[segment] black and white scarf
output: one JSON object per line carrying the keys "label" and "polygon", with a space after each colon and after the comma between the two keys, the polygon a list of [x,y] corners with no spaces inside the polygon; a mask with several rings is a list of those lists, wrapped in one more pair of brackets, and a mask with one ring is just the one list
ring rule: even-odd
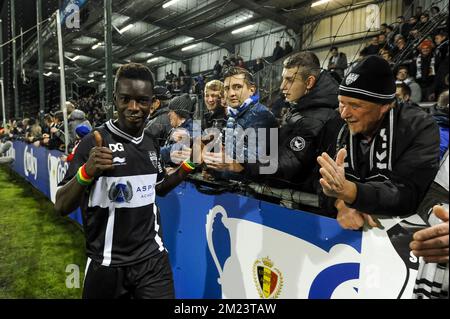
{"label": "black and white scarf", "polygon": [[[422,57],[423,56],[419,55],[416,60],[416,67],[417,71],[416,72],[416,79],[421,79],[424,75],[422,68]],[[435,57],[433,56],[432,55],[429,68],[428,77],[436,75],[435,74]]]}
{"label": "black and white scarf", "polygon": [[[393,140],[394,136],[394,109],[391,109],[385,117],[379,130],[376,136],[372,139],[370,147],[369,161],[370,173],[364,180],[386,180],[390,178],[386,175],[386,171],[392,171]],[[361,179],[357,165],[358,161],[357,160],[359,144],[356,136],[352,136],[349,131],[348,126],[344,125],[339,133],[336,146],[336,155],[339,149],[346,147],[348,156],[347,154],[344,164],[346,175],[359,182]]]}

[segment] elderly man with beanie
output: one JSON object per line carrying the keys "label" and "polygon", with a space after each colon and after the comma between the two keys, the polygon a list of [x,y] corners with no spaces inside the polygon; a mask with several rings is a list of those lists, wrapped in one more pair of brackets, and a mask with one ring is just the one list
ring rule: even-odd
{"label": "elderly man with beanie", "polygon": [[345,77],[339,88],[339,109],[342,119],[346,122],[334,139],[335,151],[321,154],[317,160],[320,166],[320,182],[324,196],[321,206],[328,209],[333,206],[337,209],[337,220],[342,227],[348,229],[359,229],[366,222],[371,226],[377,226],[371,215],[401,216],[414,213],[422,200],[439,167],[439,131],[437,125],[431,116],[418,108],[394,103],[396,89],[394,76],[387,62],[378,56],[368,56],[354,70]]}
{"label": "elderly man with beanie", "polygon": [[172,128],[161,150],[161,158],[165,164],[169,164],[174,163],[171,157],[174,152],[181,150],[182,145],[189,146],[190,148],[190,141],[193,136],[194,126],[192,118],[194,111],[194,104],[189,95],[184,93],[183,95],[174,97],[169,103],[168,108],[169,109],[168,116]]}
{"label": "elderly man with beanie", "polygon": [[172,95],[166,87],[162,86],[155,86],[153,92],[153,99],[152,104],[150,108],[150,116],[146,125],[145,129],[146,133],[152,135],[156,140],[160,146],[163,146],[169,135],[169,133],[172,128],[170,124],[169,115],[168,116],[169,110],[168,106]]}

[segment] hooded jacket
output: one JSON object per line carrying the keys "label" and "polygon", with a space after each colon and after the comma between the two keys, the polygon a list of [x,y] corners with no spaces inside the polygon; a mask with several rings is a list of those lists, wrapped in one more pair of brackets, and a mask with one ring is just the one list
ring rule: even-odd
{"label": "hooded jacket", "polygon": [[310,92],[302,97],[297,101],[291,104],[284,118],[279,132],[278,169],[275,175],[270,177],[270,183],[279,187],[288,187],[295,188],[310,192],[315,190],[314,183],[318,174],[316,159],[323,134],[325,125],[331,120],[339,118],[339,114],[336,110],[338,107],[338,84],[330,74],[326,71],[322,71],[319,76],[316,83]]}

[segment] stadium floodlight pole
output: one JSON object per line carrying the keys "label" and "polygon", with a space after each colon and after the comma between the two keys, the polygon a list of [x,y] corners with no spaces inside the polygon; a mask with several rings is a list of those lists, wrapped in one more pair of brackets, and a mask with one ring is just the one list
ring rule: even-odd
{"label": "stadium floodlight pole", "polygon": [[3,125],[7,124],[6,123],[5,121],[6,119],[6,107],[4,101],[4,94],[3,83],[4,75],[3,56],[3,29],[2,27],[3,23],[1,19],[0,20],[0,79],[2,87],[2,100],[3,122],[4,120]]}
{"label": "stadium floodlight pole", "polygon": [[3,126],[6,127],[6,109],[5,105],[4,90],[4,83],[3,79],[0,79],[1,91],[2,110],[3,118]]}
{"label": "stadium floodlight pole", "polygon": [[61,22],[60,11],[59,8],[56,12],[56,21],[58,44],[59,61],[60,71],[60,99],[61,109],[63,113],[64,123],[65,145],[65,154],[68,154],[69,137],[68,126],[68,120],[66,102],[65,72],[64,61],[63,44],[62,39]]}
{"label": "stadium floodlight pole", "polygon": [[105,19],[104,28],[104,32],[105,40],[104,38],[105,46],[105,70],[106,80],[105,78],[106,99],[107,115],[109,119],[113,118],[114,109],[113,96],[113,91],[112,58],[112,0],[104,0],[104,11]]}
{"label": "stadium floodlight pole", "polygon": [[43,44],[41,27],[42,17],[42,0],[37,0],[36,4],[37,20],[37,32],[38,54],[38,67],[39,73],[38,71],[39,93],[39,109],[42,114],[45,110],[45,94],[44,79],[43,72],[44,74],[43,61]]}
{"label": "stadium floodlight pole", "polygon": [[15,17],[15,2],[16,1],[12,0],[10,1],[11,9],[11,26],[12,48],[12,63],[13,83],[14,105],[15,117],[17,118],[21,116],[20,108],[19,101],[18,92],[17,73],[17,69],[16,48],[16,44]]}

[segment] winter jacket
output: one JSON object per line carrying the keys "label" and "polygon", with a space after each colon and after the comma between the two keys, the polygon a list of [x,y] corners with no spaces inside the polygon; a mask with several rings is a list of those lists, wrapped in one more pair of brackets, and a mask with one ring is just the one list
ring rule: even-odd
{"label": "winter jacket", "polygon": [[169,115],[168,117],[169,110],[167,106],[165,107],[160,107],[153,113],[149,119],[145,129],[146,133],[151,134],[157,142],[159,146],[163,146],[167,139],[172,128],[170,124]]}
{"label": "winter jacket", "polygon": [[[364,213],[391,216],[399,216],[413,214],[422,200],[439,167],[439,131],[438,126],[431,116],[416,106],[405,104],[398,104],[387,113],[373,139],[366,145],[367,151],[363,156],[362,149],[361,134],[351,135],[346,124],[342,127],[334,144],[336,149],[328,155],[334,157],[338,149],[346,147],[348,155],[345,160],[345,167],[346,178],[356,184],[357,192],[355,201],[348,206]],[[334,207],[335,198],[331,198],[321,195],[321,205],[327,215],[335,215],[336,211]]]}
{"label": "winter jacket", "polygon": [[282,187],[290,187],[300,189],[306,191],[314,191],[313,185],[318,173],[316,159],[320,145],[325,126],[331,119],[339,119],[339,114],[336,110],[338,103],[337,95],[338,91],[338,84],[330,74],[326,71],[322,71],[317,80],[316,84],[310,92],[291,105],[283,120],[279,133],[278,152],[278,169],[275,175],[271,176],[269,182],[275,186]]}

